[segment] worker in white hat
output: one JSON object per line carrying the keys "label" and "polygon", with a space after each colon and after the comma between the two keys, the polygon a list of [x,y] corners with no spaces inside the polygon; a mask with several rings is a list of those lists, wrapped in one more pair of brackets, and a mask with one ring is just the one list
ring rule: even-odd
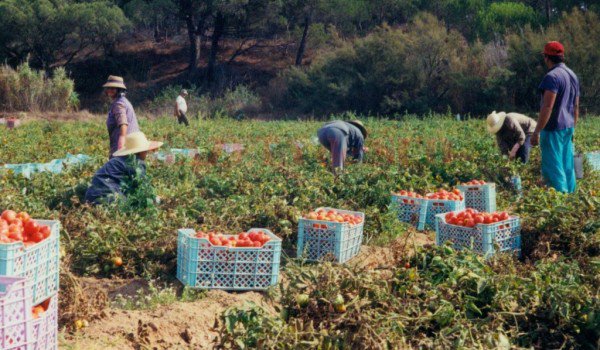
{"label": "worker in white hat", "polygon": [[508,155],[509,159],[519,158],[523,163],[527,163],[529,159],[530,150],[532,146],[530,140],[537,124],[535,120],[519,113],[511,113],[499,112],[493,111],[487,118],[487,128],[488,132],[495,135],[498,146],[502,154]]}
{"label": "worker in white hat", "polygon": [[[142,132],[135,132],[126,136],[123,148],[113,154],[113,157],[96,172],[86,193],[86,202],[97,204],[105,203],[114,201],[118,196],[127,196],[130,192],[135,190],[136,186],[131,184],[139,184],[139,181],[144,181],[146,172],[146,167],[145,160],[149,152],[157,149],[163,145],[163,142],[149,141]],[[126,190],[122,187],[127,183]]]}
{"label": "worker in white hat", "polygon": [[114,76],[109,76],[107,81],[103,86],[105,95],[111,99],[111,105],[108,114],[106,123],[109,135],[110,146],[109,159],[113,157],[114,152],[115,152],[123,147],[126,136],[131,133],[140,131],[136,115],[133,107],[129,100],[125,97],[127,88],[122,77]]}

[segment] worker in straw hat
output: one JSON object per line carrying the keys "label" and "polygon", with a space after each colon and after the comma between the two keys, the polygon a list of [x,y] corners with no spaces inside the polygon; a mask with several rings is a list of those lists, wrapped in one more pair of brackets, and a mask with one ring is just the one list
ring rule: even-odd
{"label": "worker in straw hat", "polygon": [[331,152],[332,160],[331,164],[333,173],[336,175],[343,170],[345,159],[348,154],[361,163],[363,159],[365,150],[364,144],[368,133],[363,123],[358,120],[344,121],[337,120],[326,124],[317,131],[319,141],[325,148]]}
{"label": "worker in straw hat", "polygon": [[124,144],[126,135],[131,133],[140,131],[136,115],[132,105],[125,96],[127,90],[122,77],[114,76],[109,76],[108,80],[103,86],[105,95],[111,99],[112,103],[109,109],[108,115],[106,123],[109,135],[110,146],[109,159],[113,157],[114,152],[122,148]]}
{"label": "worker in straw hat", "polygon": [[573,141],[574,131],[579,115],[579,109],[580,87],[578,79],[574,72],[565,65],[565,50],[563,45],[555,40],[546,44],[543,51],[543,58],[548,71],[538,88],[541,96],[541,105],[537,125],[531,140],[533,146],[540,145],[542,175],[547,184],[560,192],[571,193],[575,191],[576,183],[574,149]]}
{"label": "worker in straw hat", "polygon": [[519,113],[511,113],[499,112],[493,111],[487,118],[487,128],[488,132],[495,135],[498,146],[503,154],[507,155],[511,159],[519,158],[524,163],[528,162],[531,146],[530,140],[537,124],[535,120]]}
{"label": "worker in straw hat", "polygon": [[136,185],[139,185],[140,181],[145,181],[146,167],[145,162],[148,152],[158,149],[164,143],[153,141],[148,141],[143,132],[135,132],[126,136],[123,148],[114,153],[112,158],[97,171],[94,176],[91,184],[86,193],[86,202],[96,204],[114,201],[118,196],[126,196],[136,189]]}

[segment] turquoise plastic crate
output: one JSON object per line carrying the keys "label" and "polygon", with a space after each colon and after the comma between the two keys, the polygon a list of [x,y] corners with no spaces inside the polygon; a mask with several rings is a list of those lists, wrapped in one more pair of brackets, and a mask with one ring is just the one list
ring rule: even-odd
{"label": "turquoise plastic crate", "polygon": [[436,216],[436,245],[442,245],[447,241],[451,241],[455,249],[470,249],[477,253],[482,254],[487,257],[499,252],[512,252],[520,256],[521,246],[521,238],[520,234],[521,228],[519,217],[512,216],[507,220],[501,222],[490,224],[478,224],[472,228],[448,224],[445,220],[445,214],[440,214]]}
{"label": "turquoise plastic crate", "polygon": [[299,222],[297,248],[297,256],[308,261],[334,261],[339,263],[343,263],[351,259],[359,253],[363,239],[363,230],[365,217],[364,213],[328,208],[319,208],[315,210],[335,210],[340,213],[344,214],[359,215],[363,219],[361,223],[356,225],[328,221],[312,220],[300,218]]}
{"label": "turquoise plastic crate", "polygon": [[496,211],[496,187],[494,183],[487,183],[484,185],[458,185],[457,188],[464,194],[465,202],[465,206],[468,208],[472,208],[482,212],[486,212],[491,213]]}
{"label": "turquoise plastic crate", "polygon": [[453,211],[460,211],[465,209],[465,203],[464,199],[459,201],[453,200],[449,200],[429,199],[424,202],[427,204],[426,215],[425,228],[434,230],[436,226],[436,215],[446,213]]}
{"label": "turquoise plastic crate", "polygon": [[600,171],[600,151],[595,151],[597,152],[592,152],[586,153],[586,158],[588,162],[593,170]]}
{"label": "turquoise plastic crate", "polygon": [[32,303],[36,305],[54,295],[58,292],[59,284],[59,241],[60,221],[36,220],[37,224],[49,226],[51,229],[51,235],[46,239],[36,244],[30,246],[26,246],[21,242],[17,242],[9,244],[0,244],[0,275],[11,276],[26,277],[32,290]]}
{"label": "turquoise plastic crate", "polygon": [[397,213],[399,221],[408,223],[420,230],[424,230],[427,217],[427,206],[423,204],[425,199],[411,197],[392,194],[392,207]]}
{"label": "turquoise plastic crate", "polygon": [[[196,232],[190,229],[179,229],[178,234],[177,265],[177,277],[184,285],[196,288],[209,289],[238,290],[263,290],[278,283],[281,253],[281,239],[275,236],[270,230],[253,228],[247,232],[262,231],[272,239],[260,248],[233,247],[213,246],[207,238],[195,238]],[[227,237],[232,235],[223,235]]]}

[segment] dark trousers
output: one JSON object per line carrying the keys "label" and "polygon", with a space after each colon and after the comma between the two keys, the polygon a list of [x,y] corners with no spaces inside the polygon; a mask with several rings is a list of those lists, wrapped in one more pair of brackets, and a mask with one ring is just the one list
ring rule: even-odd
{"label": "dark trousers", "polygon": [[516,158],[519,158],[522,162],[523,163],[527,163],[529,159],[531,148],[531,143],[530,141],[531,135],[527,135],[524,143],[518,150],[516,154]]}
{"label": "dark trousers", "polygon": [[179,112],[178,120],[179,124],[186,124],[184,125],[189,126],[189,122],[185,114],[181,112]]}

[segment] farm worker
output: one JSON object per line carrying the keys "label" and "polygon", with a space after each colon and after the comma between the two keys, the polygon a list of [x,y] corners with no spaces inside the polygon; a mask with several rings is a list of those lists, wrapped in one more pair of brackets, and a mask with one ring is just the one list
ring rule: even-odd
{"label": "farm worker", "polygon": [[187,104],[185,99],[188,95],[188,94],[187,90],[183,89],[182,89],[179,95],[177,96],[175,104],[175,115],[178,119],[179,124],[184,124],[189,127],[189,123],[188,120],[186,116],[187,110]]}
{"label": "farm worker", "polygon": [[487,129],[490,134],[495,134],[497,143],[502,154],[508,155],[510,159],[518,158],[524,163],[528,162],[531,147],[530,138],[534,131],[537,124],[535,120],[519,113],[511,113],[499,112],[493,111],[487,118]]}
{"label": "farm worker", "polygon": [[580,87],[578,79],[574,72],[564,64],[564,48],[561,43],[553,41],[546,44],[543,51],[544,61],[549,70],[539,86],[542,97],[540,110],[537,125],[531,138],[532,146],[540,145],[542,174],[547,184],[560,192],[571,193],[575,191],[576,185],[574,162],[574,148],[573,141],[574,131],[579,115],[579,107]]}
{"label": "farm worker", "polygon": [[[113,154],[113,157],[96,172],[92,180],[91,186],[87,190],[85,198],[86,202],[96,204],[100,204],[104,202],[112,202],[117,197],[121,195],[125,195],[132,190],[142,181],[146,181],[146,167],[145,162],[148,152],[158,149],[164,143],[153,141],[148,141],[143,132],[135,132],[126,136],[123,148]],[[122,188],[127,184],[127,189]]]}
{"label": "farm worker", "polygon": [[112,101],[108,114],[106,125],[109,133],[110,147],[109,159],[113,157],[113,154],[124,146],[125,138],[128,134],[140,131],[136,115],[132,105],[125,96],[127,90],[122,77],[114,76],[109,76],[108,80],[103,86],[105,95],[109,97]]}
{"label": "farm worker", "polygon": [[319,141],[323,146],[331,152],[332,158],[332,170],[334,174],[343,169],[345,159],[347,155],[351,155],[355,159],[362,162],[365,150],[364,143],[367,136],[367,131],[363,123],[358,120],[348,121],[338,121],[326,123],[317,133]]}

